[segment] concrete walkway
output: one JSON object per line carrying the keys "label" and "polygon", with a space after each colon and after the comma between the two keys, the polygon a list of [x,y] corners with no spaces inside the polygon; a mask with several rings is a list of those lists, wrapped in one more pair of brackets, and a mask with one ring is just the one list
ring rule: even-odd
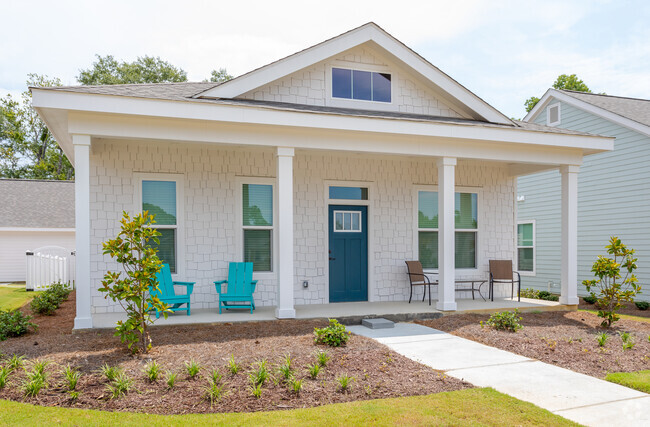
{"label": "concrete walkway", "polygon": [[417,324],[407,323],[397,323],[393,329],[370,329],[363,326],[348,326],[351,332],[374,339],[407,357],[438,370],[444,371],[447,375],[464,380],[480,387],[490,387],[521,400],[527,401],[573,421],[590,426],[637,426],[650,425],[650,395],[622,386],[498,349]]}

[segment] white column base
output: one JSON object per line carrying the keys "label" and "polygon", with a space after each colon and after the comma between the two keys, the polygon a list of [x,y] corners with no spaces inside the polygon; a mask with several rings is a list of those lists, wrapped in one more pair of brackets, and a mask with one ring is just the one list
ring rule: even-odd
{"label": "white column base", "polygon": [[561,295],[559,300],[560,304],[567,305],[578,305],[579,303],[579,298],[577,297],[569,297],[567,296]]}
{"label": "white column base", "polygon": [[442,301],[438,301],[436,304],[436,309],[442,311],[456,311],[457,309],[457,304],[456,302]]}
{"label": "white column base", "polygon": [[277,307],[275,316],[279,319],[292,319],[296,318],[296,313],[295,309],[282,309],[278,308]]}
{"label": "white column base", "polygon": [[92,329],[93,327],[92,317],[76,317],[74,320],[74,328],[75,330],[84,329]]}

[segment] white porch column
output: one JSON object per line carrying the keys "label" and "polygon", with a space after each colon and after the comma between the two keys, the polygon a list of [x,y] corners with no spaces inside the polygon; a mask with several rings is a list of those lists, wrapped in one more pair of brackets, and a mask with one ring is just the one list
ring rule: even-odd
{"label": "white porch column", "polygon": [[438,173],[438,266],[439,272],[438,301],[435,308],[444,311],[454,311],[458,308],[455,299],[455,184],[455,174],[456,158],[443,157],[437,161]]}
{"label": "white porch column", "polygon": [[571,165],[564,165],[560,167],[561,179],[561,289],[560,304],[577,305],[579,301],[577,294],[577,235],[578,213],[577,205],[578,191],[578,176],[579,166]]}
{"label": "white porch column", "polygon": [[280,319],[287,318],[295,318],[294,299],[294,249],[293,228],[294,224],[293,217],[294,206],[293,199],[293,164],[294,148],[278,147],[277,152],[278,222],[278,289],[276,317]]}
{"label": "white porch column", "polygon": [[76,316],[74,322],[74,329],[81,329],[92,328],[91,305],[90,262],[90,179],[89,172],[91,137],[87,135],[75,135],[72,138],[74,149],[75,191],[75,229],[76,251],[75,260],[76,276],[75,280],[76,288]]}

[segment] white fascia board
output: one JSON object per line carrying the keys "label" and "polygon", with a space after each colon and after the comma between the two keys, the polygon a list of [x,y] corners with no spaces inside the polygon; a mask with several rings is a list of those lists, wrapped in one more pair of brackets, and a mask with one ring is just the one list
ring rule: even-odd
{"label": "white fascia board", "polygon": [[511,120],[481,99],[409,49],[403,44],[393,37],[373,24],[368,24],[357,29],[249,73],[201,93],[196,97],[211,98],[234,98],[252,90],[286,76],[371,40],[430,81],[460,103],[476,113],[489,122],[513,125]]}
{"label": "white fascia board", "polygon": [[61,110],[54,110],[47,112],[35,107],[35,110],[41,119],[46,125],[70,162],[74,167],[74,150],[72,144],[72,139],[67,130],[67,111]]}
{"label": "white fascia board", "polygon": [[[590,152],[608,151],[613,149],[613,138],[596,136],[559,134],[505,127],[475,125],[456,123],[438,123],[397,119],[345,116],[334,114],[279,110],[261,107],[213,103],[209,102],[156,100],[118,96],[75,93],[33,89],[33,104],[35,108],[47,108],[69,110],[69,115],[80,114],[74,111],[98,113],[117,114],[122,116],[155,117],[237,123],[252,125],[264,125],[297,127],[407,135],[460,139],[465,139],[583,149]],[[69,124],[68,133],[84,133],[84,130],[72,129]]]}
{"label": "white fascia board", "polygon": [[522,121],[531,122],[535,120],[540,112],[544,110],[551,97],[551,92],[555,91],[552,89],[548,89],[532,110],[526,115]]}
{"label": "white fascia board", "polygon": [[46,228],[24,227],[0,227],[0,232],[65,232],[67,233],[71,232],[75,232],[75,228]]}
{"label": "white fascia board", "polygon": [[[581,100],[556,90],[550,89],[545,96],[549,95],[547,99],[544,100],[545,103],[543,107],[550,102],[551,98],[561,101],[587,112],[605,119],[619,125],[640,133],[646,136],[650,136],[650,127],[612,112]],[[536,116],[536,115],[531,117],[532,121]],[[538,105],[542,103],[541,99]],[[523,120],[527,120],[528,116]],[[540,109],[538,112],[544,110]]]}

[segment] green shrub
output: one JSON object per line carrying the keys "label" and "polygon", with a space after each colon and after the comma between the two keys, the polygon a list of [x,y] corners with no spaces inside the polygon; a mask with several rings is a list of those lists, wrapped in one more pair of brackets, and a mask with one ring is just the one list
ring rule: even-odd
{"label": "green shrub", "polygon": [[284,363],[279,366],[278,370],[284,381],[288,382],[293,376],[293,360],[290,355],[285,355],[284,358]]}
{"label": "green shrub", "polygon": [[257,385],[261,386],[269,379],[270,375],[268,369],[266,360],[260,360],[253,365],[257,367],[249,374],[249,378],[253,385]]}
{"label": "green shrub", "polygon": [[350,337],[351,333],[346,330],[345,326],[341,324],[335,319],[329,319],[329,326],[324,328],[314,328],[315,342],[317,344],[325,344],[329,346],[336,347],[342,346],[346,344]]}
{"label": "green shrub", "polygon": [[321,367],[325,367],[330,358],[327,352],[321,350],[316,353],[316,358],[318,363]]}
{"label": "green shrub", "polygon": [[524,298],[539,299],[539,291],[531,288],[526,288],[521,290],[520,295],[520,296]]}
{"label": "green shrub", "polygon": [[598,344],[600,347],[604,347],[609,337],[609,336],[606,332],[602,332],[602,333],[596,335],[598,343]]}
{"label": "green shrub", "polygon": [[67,382],[67,386],[69,391],[75,391],[78,381],[82,374],[77,370],[73,368],[68,364],[64,369],[64,376]]}
{"label": "green shrub", "polygon": [[116,399],[127,393],[132,389],[133,385],[133,380],[128,377],[124,372],[120,372],[111,383],[106,386],[107,389],[111,395],[111,399]]}
{"label": "green shrub", "polygon": [[551,292],[545,291],[539,291],[538,295],[538,299],[543,300],[554,301],[558,301],[559,299],[560,298],[556,295],[549,293]]}
{"label": "green shrub", "polygon": [[209,378],[208,385],[205,389],[204,398],[210,401],[211,406],[216,402],[220,401],[227,393],[225,390],[225,386],[214,382]]}
{"label": "green shrub", "polygon": [[37,325],[31,322],[32,316],[23,314],[21,311],[17,310],[8,311],[0,310],[0,341],[3,341],[11,337],[17,337],[23,335],[28,332],[29,328],[35,330],[37,329]]}
{"label": "green shrub", "polygon": [[303,387],[303,380],[301,379],[292,378],[289,382],[290,390],[296,394],[299,394]]}
{"label": "green shrub", "polygon": [[597,298],[594,296],[590,296],[592,295],[583,297],[583,299],[586,303],[590,304],[594,304],[597,302]]}
{"label": "green shrub", "polygon": [[646,301],[635,301],[635,304],[638,309],[643,311],[648,310],[649,307],[650,309],[650,303]]}
{"label": "green shrub", "polygon": [[186,371],[187,371],[189,377],[192,379],[196,378],[201,369],[201,366],[192,359],[188,362],[185,362]]}
{"label": "green shrub", "polygon": [[494,328],[497,330],[507,330],[512,332],[516,332],[517,330],[522,328],[522,325],[520,324],[521,318],[517,309],[512,312],[505,311],[493,313],[490,317],[486,322],[480,322],[482,327],[485,324]]}
{"label": "green shrub", "polygon": [[6,385],[7,384],[9,375],[12,371],[12,369],[8,366],[4,366],[0,367],[0,390],[2,390]]}
{"label": "green shrub", "polygon": [[308,367],[307,368],[309,375],[312,379],[316,379],[320,371],[321,367],[320,363],[315,363],[311,365],[306,366]]}
{"label": "green shrub", "polygon": [[104,375],[105,376],[107,380],[111,381],[115,380],[118,376],[118,375],[122,373],[121,368],[117,366],[110,366],[106,363],[100,367],[100,373]]}
{"label": "green shrub", "polygon": [[173,371],[167,371],[166,374],[166,383],[169,390],[170,388],[170,390],[174,388],[177,376],[177,374],[172,372]]}
{"label": "green shrub", "polygon": [[57,296],[46,291],[41,294],[34,297],[31,302],[30,305],[31,310],[36,314],[48,315],[53,315],[60,305],[60,301]]}
{"label": "green shrub", "polygon": [[66,284],[58,282],[58,283],[51,284],[49,288],[45,292],[49,293],[53,295],[61,302],[67,300],[72,290],[70,286]]}
{"label": "green shrub", "polygon": [[629,332],[619,332],[622,342],[622,347],[624,351],[632,349],[635,345],[634,339]]}
{"label": "green shrub", "polygon": [[340,391],[344,392],[348,391],[351,387],[352,380],[353,382],[355,377],[351,377],[346,374],[343,374],[337,378],[337,380],[339,384]]}
{"label": "green shrub", "polygon": [[161,372],[161,367],[154,359],[152,362],[148,363],[145,367],[143,371],[144,372],[147,379],[151,382],[156,382]]}
{"label": "green shrub", "polygon": [[601,324],[604,327],[609,327],[621,318],[616,312],[623,306],[622,302],[632,302],[635,296],[641,291],[641,287],[636,277],[633,273],[637,266],[637,260],[634,256],[635,251],[626,247],[618,237],[611,237],[609,243],[606,247],[607,253],[614,257],[598,256],[591,269],[597,279],[587,280],[582,282],[591,296],[597,298],[598,309],[598,316],[604,319]]}
{"label": "green shrub", "polygon": [[253,384],[255,383],[251,384],[250,388],[252,396],[258,399],[261,397],[262,391],[262,384]]}
{"label": "green shrub", "polygon": [[12,371],[16,369],[21,368],[24,366],[25,356],[19,356],[15,354],[9,359],[8,366]]}
{"label": "green shrub", "polygon": [[231,375],[235,375],[239,372],[240,368],[240,365],[235,361],[234,356],[232,353],[228,363],[228,371],[229,369]]}

